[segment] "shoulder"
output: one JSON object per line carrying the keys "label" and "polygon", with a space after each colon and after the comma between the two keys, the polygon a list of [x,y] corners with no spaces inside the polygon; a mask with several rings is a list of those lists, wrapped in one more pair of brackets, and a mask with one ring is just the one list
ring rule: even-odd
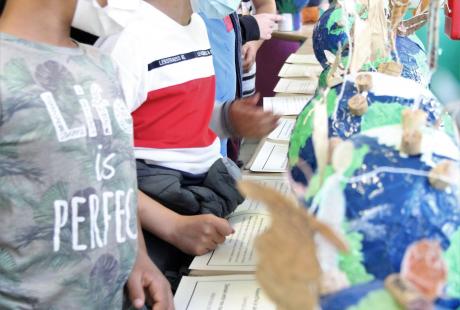
{"label": "shoulder", "polygon": [[[203,15],[202,17],[201,15],[197,13],[193,13],[191,17],[191,23],[192,23],[194,27],[201,28],[207,29],[206,28],[206,24],[205,19],[208,19]],[[210,20],[209,18],[208,20]]]}

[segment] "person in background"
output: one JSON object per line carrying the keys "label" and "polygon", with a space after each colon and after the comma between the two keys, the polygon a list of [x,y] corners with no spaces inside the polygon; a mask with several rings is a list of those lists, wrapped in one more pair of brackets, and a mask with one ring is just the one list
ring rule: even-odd
{"label": "person in background", "polygon": [[[213,55],[213,60],[216,76],[216,105],[225,104],[243,96],[242,84],[243,78],[241,49],[242,45],[251,40],[268,39],[271,37],[271,33],[280,19],[279,15],[271,14],[262,14],[255,17],[250,15],[242,16],[238,17],[237,13],[235,12],[223,18],[210,18],[204,14],[200,13],[206,24]],[[259,121],[271,116],[268,114],[264,114],[263,110],[254,105],[247,107],[238,115],[234,118],[244,119],[246,123],[253,125],[255,129]],[[227,151],[227,138],[221,139],[221,152],[223,156],[228,156],[237,163],[238,155],[231,145],[229,154]],[[253,104],[258,103],[254,99]]]}
{"label": "person in background", "polygon": [[[198,248],[190,241],[191,247],[181,247],[156,232],[156,223],[161,220],[154,208],[146,208],[141,219],[143,228],[153,233],[148,243],[153,258],[162,271],[174,271],[190,258],[183,254],[201,255],[213,249],[231,233],[232,229],[224,218],[244,200],[235,187],[235,181],[239,176],[240,170],[227,159],[221,157],[219,140],[215,132],[210,129],[211,117],[216,110],[214,103],[215,95],[215,77],[208,37],[204,23],[199,14],[192,14],[191,2],[179,0],[150,0],[145,2],[140,15],[119,34],[100,39],[96,45],[115,59],[120,66],[123,85],[134,120],[135,154],[137,161],[138,183],[140,190],[176,213],[195,219],[201,216],[207,216],[207,228],[204,236],[191,231],[180,235],[180,240],[212,239],[208,245]],[[232,122],[234,106],[244,110],[248,105],[248,99],[217,108],[221,113],[217,120],[221,128],[243,134],[257,134],[269,132],[276,126],[277,118],[270,113],[253,129],[243,119],[237,118]],[[197,11],[210,8],[207,1],[194,2],[194,6]],[[213,6],[221,2],[215,0]]]}
{"label": "person in background", "polygon": [[[202,13],[201,14],[206,24],[213,54],[213,58],[216,75],[216,105],[224,105],[238,98],[247,97],[255,94],[255,86],[250,87],[251,83],[255,84],[255,71],[253,76],[243,72],[242,60],[243,60],[242,52],[246,52],[246,49],[242,50],[242,46],[248,46],[247,43],[252,41],[267,40],[271,38],[271,34],[276,27],[276,23],[282,18],[276,14],[264,13],[253,15],[238,15],[234,12],[224,18],[213,18]],[[240,120],[249,127],[254,129],[261,128],[258,124],[272,116],[265,113],[262,108],[256,106],[259,98],[251,97],[251,105],[245,107],[237,106],[233,108],[234,115],[233,120]],[[243,163],[239,161],[239,150],[241,142],[241,135],[234,134],[229,140],[225,139],[231,134],[227,134],[221,141],[221,152],[223,156],[227,156],[241,166]],[[258,2],[258,6],[262,6],[261,10],[267,10],[267,7]],[[245,2],[241,2],[241,6],[245,9]],[[269,133],[266,132],[262,135],[256,136],[259,138]],[[250,95],[247,90],[249,84]]]}
{"label": "person in background", "polygon": [[[69,36],[77,0],[8,0],[0,19],[0,268],[0,309],[121,309],[123,305],[123,290],[125,285],[132,304],[138,308],[143,307],[146,300],[157,310],[174,309],[169,283],[148,257],[137,215],[137,186],[132,147],[132,121],[125,102],[116,67],[111,60],[94,48],[76,43]],[[101,6],[107,5],[106,1],[99,0]],[[101,20],[107,17],[102,14],[97,16]]]}
{"label": "person in background", "polygon": [[[264,42],[261,38],[261,40],[252,41],[247,43],[243,45],[242,51],[243,63],[243,96],[249,96],[255,93],[256,63],[256,58],[257,52]],[[248,14],[255,14],[254,17],[258,19],[258,16],[264,16],[267,14],[272,14],[276,13],[276,4],[275,0],[243,0],[243,6],[246,10]],[[274,25],[268,25],[273,27],[271,30],[275,30]],[[271,31],[269,37],[271,39]]]}
{"label": "person in background", "polygon": [[[216,133],[224,139],[222,145],[222,154],[226,156],[226,137],[233,136],[242,136],[260,138],[271,131],[273,122],[277,119],[270,113],[264,113],[261,109],[255,108],[253,104],[248,104],[244,102],[232,101],[235,97],[235,83],[227,83],[227,87],[218,88],[217,92],[224,89],[224,95],[216,95],[216,104],[212,115],[211,126]],[[99,36],[106,36],[107,32],[100,23],[92,23],[94,18],[91,13],[93,9],[91,0],[81,1],[76,13],[78,21],[74,23],[78,29],[72,28],[72,37],[78,41],[93,45]],[[250,40],[269,39],[275,23],[280,17],[270,14],[258,14],[257,19],[250,15],[242,16],[239,20],[243,44]],[[123,28],[140,11],[139,4],[143,0],[131,0],[129,5],[124,5],[120,2],[111,2],[108,7],[116,23],[106,28],[114,33]],[[214,18],[235,9],[240,4],[240,0],[228,0],[216,1],[211,4],[206,0],[191,0],[192,7],[197,13],[207,9],[207,14],[211,16],[213,21],[223,22],[222,18]],[[239,69],[238,87],[236,99],[241,97],[241,80],[242,71]],[[230,70],[235,71],[233,62],[220,58],[227,65],[231,66]],[[241,53],[240,47],[241,43],[236,42],[236,52],[239,58]],[[237,58],[237,69],[241,67],[241,59]],[[217,72],[217,80],[223,76]],[[229,157],[237,161],[236,155]],[[232,30],[229,35],[235,34]],[[256,103],[257,99],[250,102]],[[211,39],[213,33],[210,33]]]}

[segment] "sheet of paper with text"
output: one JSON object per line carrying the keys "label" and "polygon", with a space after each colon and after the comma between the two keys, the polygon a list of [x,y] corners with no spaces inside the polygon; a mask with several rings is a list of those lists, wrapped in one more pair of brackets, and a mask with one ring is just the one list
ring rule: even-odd
{"label": "sheet of paper with text", "polygon": [[281,78],[275,87],[274,92],[279,93],[305,94],[310,94],[311,95],[315,93],[318,83],[318,79],[295,79]]}
{"label": "sheet of paper with text", "polygon": [[231,276],[191,277],[183,277],[174,297],[175,310],[272,310],[276,310],[275,306],[264,293],[253,275],[233,275]]}
{"label": "sheet of paper with text", "polygon": [[265,111],[270,111],[275,114],[280,115],[285,115],[287,116],[292,115],[296,115],[300,114],[303,109],[308,103],[311,100],[312,96],[280,96],[276,97],[263,97],[263,107]]}

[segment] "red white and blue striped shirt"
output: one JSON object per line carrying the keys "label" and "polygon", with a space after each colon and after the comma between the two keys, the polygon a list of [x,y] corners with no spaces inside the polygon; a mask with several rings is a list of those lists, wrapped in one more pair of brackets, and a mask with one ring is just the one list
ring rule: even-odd
{"label": "red white and blue striped shirt", "polygon": [[136,158],[149,160],[158,165],[196,174],[205,173],[213,163],[221,157],[219,140],[216,135],[209,127],[215,96],[215,77],[210,46],[205,24],[199,15],[193,13],[190,24],[183,26],[149,4],[145,4],[145,8],[137,21],[130,23],[121,33],[98,41],[97,45],[103,50],[111,54],[120,67],[120,76],[127,101],[131,108],[134,124],[135,153]]}

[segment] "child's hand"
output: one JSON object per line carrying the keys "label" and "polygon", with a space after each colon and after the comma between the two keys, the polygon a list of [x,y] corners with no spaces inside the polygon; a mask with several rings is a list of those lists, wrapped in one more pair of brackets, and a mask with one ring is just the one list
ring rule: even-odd
{"label": "child's hand", "polygon": [[229,116],[231,125],[238,136],[248,138],[262,138],[275,129],[280,116],[275,115],[271,112],[264,111],[262,107],[256,106],[260,96],[257,94],[252,96],[234,101],[229,108]]}
{"label": "child's hand", "polygon": [[181,216],[177,219],[170,242],[171,243],[185,253],[198,256],[205,254],[210,251],[215,249],[221,243],[225,242],[226,237],[234,232],[234,231],[227,220],[214,215],[206,214],[207,215],[185,216]]}
{"label": "child's hand", "polygon": [[263,14],[258,14],[254,15],[254,17],[258,23],[260,35],[260,39],[265,40],[271,39],[273,31],[277,30],[277,23],[281,21],[282,20],[282,16],[275,14],[261,13]]}
{"label": "child's hand", "polygon": [[242,46],[242,55],[243,63],[242,61],[243,70],[244,74],[249,72],[256,61],[256,57],[258,49],[260,48],[261,44],[260,42],[264,42],[262,41],[250,41],[252,42],[248,42]]}
{"label": "child's hand", "polygon": [[140,246],[136,262],[127,283],[127,288],[129,297],[133,305],[137,309],[142,308],[146,302],[149,304],[153,305],[152,310],[173,310],[174,306],[172,293],[170,285],[168,281],[150,259],[144,249]]}

